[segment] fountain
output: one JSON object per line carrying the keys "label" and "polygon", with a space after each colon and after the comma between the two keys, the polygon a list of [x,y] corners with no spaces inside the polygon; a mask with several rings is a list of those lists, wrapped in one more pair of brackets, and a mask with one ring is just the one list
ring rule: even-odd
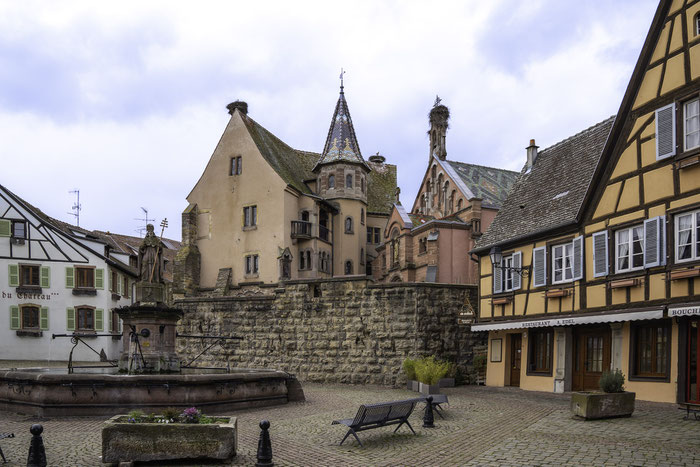
{"label": "fountain", "polygon": [[[139,281],[135,287],[135,304],[115,309],[123,321],[122,348],[118,364],[108,368],[75,367],[70,360],[68,372],[59,373],[47,368],[15,369],[0,372],[0,409],[41,416],[112,415],[139,408],[145,412],[155,412],[167,407],[183,408],[197,406],[210,414],[235,409],[281,404],[304,399],[301,386],[294,376],[279,370],[226,368],[217,374],[208,369],[195,369],[189,363],[183,365],[175,347],[176,338],[216,339],[220,341],[240,338],[219,336],[178,336],[176,325],[182,314],[181,310],[167,306],[163,272],[162,241],[154,233],[153,226],[149,225],[147,234],[139,250]],[[71,337],[76,346],[81,342],[81,335],[54,335]]]}

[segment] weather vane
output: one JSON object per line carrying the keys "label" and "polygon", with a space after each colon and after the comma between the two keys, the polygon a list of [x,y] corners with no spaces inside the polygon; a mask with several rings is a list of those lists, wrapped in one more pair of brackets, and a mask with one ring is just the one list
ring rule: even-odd
{"label": "weather vane", "polygon": [[434,107],[437,107],[441,102],[441,97],[440,99],[438,95],[436,95],[436,98],[434,103]]}
{"label": "weather vane", "polygon": [[345,72],[343,68],[341,68],[341,72],[339,77],[341,82],[341,91],[342,91],[344,87],[343,82]]}

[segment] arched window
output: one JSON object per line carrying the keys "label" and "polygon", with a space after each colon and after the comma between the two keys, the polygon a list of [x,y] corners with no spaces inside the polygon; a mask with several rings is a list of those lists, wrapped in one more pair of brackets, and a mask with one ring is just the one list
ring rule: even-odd
{"label": "arched window", "polygon": [[362,193],[365,193],[365,181],[364,177],[361,177],[361,189]]}
{"label": "arched window", "polygon": [[350,234],[354,233],[353,232],[353,221],[351,217],[346,217],[345,222],[345,233]]}
{"label": "arched window", "polygon": [[436,167],[434,164],[431,170],[431,178],[434,179],[436,178]]}
{"label": "arched window", "polygon": [[352,174],[347,174],[346,177],[346,188],[353,188],[353,178]]}
{"label": "arched window", "polygon": [[456,195],[456,190],[452,190],[449,200],[449,208],[450,212],[453,212],[454,210],[454,202]]}
{"label": "arched window", "polygon": [[695,36],[700,36],[700,13],[697,13],[694,19],[695,31]]}
{"label": "arched window", "polygon": [[438,178],[437,188],[438,190],[438,194],[437,192],[438,198],[438,207],[442,207],[442,194],[440,191],[443,185],[443,176],[441,173]]}
{"label": "arched window", "polygon": [[457,206],[457,210],[460,211],[462,210],[463,206],[463,200],[460,198],[458,201]]}
{"label": "arched window", "polygon": [[363,208],[361,208],[361,225],[364,225],[365,223],[365,212]]}
{"label": "arched window", "polygon": [[353,274],[353,266],[352,261],[348,260],[345,263],[345,275],[349,275]]}
{"label": "arched window", "polygon": [[335,188],[335,176],[331,174],[331,175],[328,176],[328,188]]}
{"label": "arched window", "polygon": [[391,238],[391,263],[392,267],[399,265],[399,248],[400,242],[399,244],[400,239],[398,238],[399,234],[398,229],[392,229]]}

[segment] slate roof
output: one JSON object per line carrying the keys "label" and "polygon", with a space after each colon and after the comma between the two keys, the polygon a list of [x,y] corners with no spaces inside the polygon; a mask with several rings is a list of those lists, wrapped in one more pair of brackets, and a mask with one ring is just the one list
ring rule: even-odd
{"label": "slate roof", "polygon": [[340,93],[332,119],[329,130],[326,142],[320,158],[317,162],[314,170],[320,165],[337,162],[346,162],[357,163],[367,166],[361,154],[350,115],[347,103],[344,96],[343,87],[341,86]]}
{"label": "slate roof", "polygon": [[[321,158],[321,154],[293,149],[247,115],[241,113],[241,117],[258,149],[264,158],[286,183],[301,192],[308,195],[313,194],[304,181],[317,179],[312,170]],[[381,164],[370,162],[366,164],[370,170],[367,176],[367,192],[368,212],[375,213],[389,214],[393,205],[397,183],[396,166],[391,164]]]}
{"label": "slate roof", "polygon": [[477,242],[475,250],[487,249],[494,245],[504,243],[561,226],[575,223],[615,119],[611,117],[540,152],[531,170],[527,173],[523,170],[489,228]]}
{"label": "slate roof", "polygon": [[489,167],[473,164],[447,160],[445,161],[463,183],[471,194],[465,193],[470,198],[476,197],[482,199],[482,207],[499,209],[507,197],[510,190],[520,173],[508,170]]}

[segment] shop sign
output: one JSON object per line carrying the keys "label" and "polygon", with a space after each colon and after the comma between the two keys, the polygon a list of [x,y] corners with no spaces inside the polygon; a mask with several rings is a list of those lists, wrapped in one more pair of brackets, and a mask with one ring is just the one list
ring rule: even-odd
{"label": "shop sign", "polygon": [[694,306],[690,306],[673,308],[669,308],[668,313],[668,317],[686,316],[693,315],[700,315],[700,305],[696,305]]}

